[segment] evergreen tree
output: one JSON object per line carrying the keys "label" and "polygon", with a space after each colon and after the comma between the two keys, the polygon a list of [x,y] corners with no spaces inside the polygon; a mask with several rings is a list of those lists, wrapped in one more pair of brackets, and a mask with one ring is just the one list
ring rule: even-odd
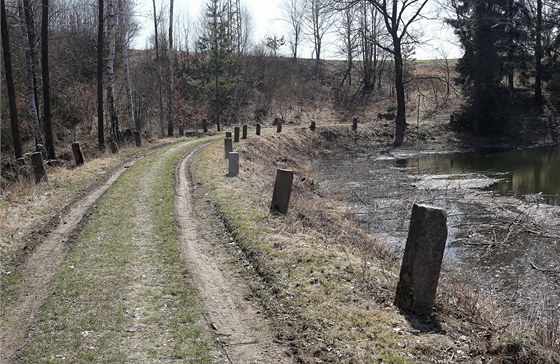
{"label": "evergreen tree", "polygon": [[231,103],[232,95],[237,83],[237,79],[235,75],[236,63],[236,54],[229,30],[229,24],[226,4],[219,0],[211,0],[206,5],[205,19],[203,31],[198,41],[198,47],[205,57],[203,66],[205,77],[203,87],[209,101],[209,109],[219,132],[221,129],[222,117],[223,113]]}

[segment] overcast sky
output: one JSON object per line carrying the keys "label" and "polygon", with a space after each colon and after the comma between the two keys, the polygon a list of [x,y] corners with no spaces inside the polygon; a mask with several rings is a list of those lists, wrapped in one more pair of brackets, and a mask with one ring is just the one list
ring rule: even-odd
{"label": "overcast sky", "polygon": [[[286,0],[241,0],[241,5],[246,6],[252,15],[254,31],[252,38],[253,43],[260,43],[268,35],[285,36],[287,40],[290,34],[287,23],[281,19],[284,17],[282,12],[283,4]],[[442,58],[442,50],[446,53],[447,57],[452,58],[460,57],[462,53],[457,45],[457,41],[450,28],[443,25],[443,21],[439,19],[422,23],[425,29],[425,35],[421,43],[416,49],[416,59],[423,59]],[[145,48],[146,40],[153,32],[152,8],[153,10],[152,0],[137,0],[137,12],[141,29],[134,43],[135,48]],[[184,20],[188,14],[192,21],[197,21],[202,14],[206,0],[174,0],[174,14],[180,14]],[[340,58],[336,53],[336,46],[326,46],[325,58]],[[310,58],[312,54],[312,45],[308,43],[302,50],[301,57]],[[156,6],[158,10],[163,6],[168,13],[169,0],[156,0]],[[324,42],[333,44],[336,40],[336,29],[334,29],[330,39]],[[287,44],[281,52],[287,56],[289,49]]]}

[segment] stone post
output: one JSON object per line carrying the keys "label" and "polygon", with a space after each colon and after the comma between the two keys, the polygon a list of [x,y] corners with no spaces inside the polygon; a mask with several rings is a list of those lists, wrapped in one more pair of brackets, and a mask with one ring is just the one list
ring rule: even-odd
{"label": "stone post", "polygon": [[275,184],[273,194],[271,206],[271,213],[287,214],[288,208],[291,192],[294,172],[290,170],[281,169],[277,169]]}
{"label": "stone post", "polygon": [[279,123],[277,125],[277,133],[281,133],[282,131],[282,125],[283,124]]}
{"label": "stone post", "polygon": [[357,131],[358,125],[358,119],[359,118],[355,117],[353,119],[352,125],[352,129],[353,131]]}
{"label": "stone post", "polygon": [[227,136],[224,140],[224,146],[225,158],[227,159],[229,155],[229,153],[233,151],[232,140],[231,138],[227,138]]}
{"label": "stone post", "polygon": [[77,166],[79,166],[83,165],[85,161],[84,160],[83,154],[79,143],[77,142],[75,142],[71,144],[73,155]]}
{"label": "stone post", "polygon": [[243,125],[242,128],[242,135],[241,139],[247,139],[248,130],[248,126],[247,125]]}
{"label": "stone post", "polygon": [[229,155],[229,169],[228,176],[230,177],[234,177],[238,176],[239,172],[239,153],[237,152],[230,152]]}
{"label": "stone post", "polygon": [[238,127],[234,127],[234,137],[233,141],[235,142],[239,142],[240,138],[240,128]]}
{"label": "stone post", "polygon": [[206,120],[204,119],[202,124],[203,128],[203,132],[206,133],[208,132],[208,124]]}
{"label": "stone post", "polygon": [[225,134],[225,138],[232,138],[232,133],[230,132],[226,132]]}
{"label": "stone post", "polygon": [[310,130],[313,131],[316,129],[316,122],[314,121],[312,121],[310,125]]}
{"label": "stone post", "polygon": [[409,231],[400,272],[400,277],[394,303],[398,307],[419,315],[431,315],[436,293],[447,236],[447,216],[444,210],[434,207],[414,204],[410,224]]}
{"label": "stone post", "polygon": [[35,178],[35,183],[39,183],[42,181],[48,181],[47,174],[44,165],[42,155],[40,152],[35,152],[30,155],[30,159],[32,164],[34,176]]}
{"label": "stone post", "polygon": [[135,143],[137,147],[141,147],[142,145],[141,135],[139,131],[134,131],[134,133]]}
{"label": "stone post", "polygon": [[261,135],[261,124],[257,124],[256,127],[256,135],[259,136]]}

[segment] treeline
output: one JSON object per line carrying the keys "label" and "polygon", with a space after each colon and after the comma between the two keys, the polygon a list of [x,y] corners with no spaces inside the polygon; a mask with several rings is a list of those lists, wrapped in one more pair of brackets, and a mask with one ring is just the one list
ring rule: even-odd
{"label": "treeline", "polygon": [[[317,82],[323,76],[325,40],[336,38],[334,46],[345,60],[345,67],[328,86],[339,101],[351,94],[364,101],[388,86],[395,101],[395,146],[403,142],[407,126],[406,117],[407,87],[413,84],[409,67],[420,38],[419,20],[429,15],[428,0],[284,0],[283,18],[288,26],[287,34],[271,34],[263,39],[254,39],[252,32],[252,15],[240,0],[207,0],[198,22],[174,13],[172,0],[159,9],[153,0],[152,20],[138,19],[131,0],[99,0],[95,3],[83,0],[2,0],[2,42],[4,63],[2,92],[10,97],[2,99],[2,111],[10,110],[11,125],[2,124],[2,150],[18,157],[32,146],[49,158],[56,158],[56,144],[62,140],[96,136],[97,147],[102,149],[109,143],[120,143],[129,135],[170,136],[177,130],[208,119],[220,129],[223,123],[235,123],[242,117],[264,118],[276,106],[276,114],[298,116],[297,107],[313,87],[324,93],[324,83]],[[466,106],[458,119],[476,135],[499,133],[511,105],[532,90],[532,103],[537,109],[560,92],[559,28],[560,12],[557,2],[552,0],[459,0],[440,4],[448,15],[440,18],[455,29],[465,53],[458,63],[459,79],[467,98]],[[131,40],[136,36],[139,20],[153,27],[153,34],[142,51],[130,50]],[[300,58],[303,43],[313,46],[312,62]],[[450,91],[448,68],[442,80]],[[277,57],[288,49],[290,57]],[[356,104],[339,102],[350,108]]]}

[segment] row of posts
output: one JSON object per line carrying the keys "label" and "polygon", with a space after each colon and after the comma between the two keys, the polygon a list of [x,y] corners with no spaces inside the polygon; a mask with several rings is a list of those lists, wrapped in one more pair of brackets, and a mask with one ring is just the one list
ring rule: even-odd
{"label": "row of posts", "polygon": [[[447,216],[445,211],[439,208],[425,205],[413,204],[410,224],[394,302],[395,306],[417,315],[427,316],[432,315],[447,237]],[[277,169],[270,211],[274,214],[287,215],[293,181],[294,172],[286,169]],[[229,177],[236,177],[239,172],[239,153],[233,151],[231,133],[227,133],[224,140],[225,152],[225,158],[229,158]],[[234,141],[238,141],[239,129],[237,126],[234,130]],[[353,118],[352,130],[357,131],[357,118]],[[243,139],[247,139],[247,127],[243,125]],[[315,130],[316,126],[314,121],[310,126],[310,130]],[[260,135],[260,125],[257,125],[257,135]],[[276,130],[281,132],[281,123]]]}

